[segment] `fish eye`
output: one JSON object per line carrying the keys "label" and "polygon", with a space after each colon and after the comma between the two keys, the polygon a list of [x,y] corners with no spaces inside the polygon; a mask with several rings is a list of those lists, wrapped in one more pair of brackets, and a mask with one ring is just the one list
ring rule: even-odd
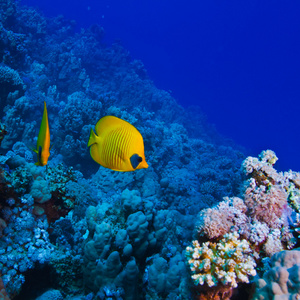
{"label": "fish eye", "polygon": [[130,159],[131,164],[134,170],[135,169],[138,167],[138,166],[143,160],[144,159],[137,154],[133,154]]}

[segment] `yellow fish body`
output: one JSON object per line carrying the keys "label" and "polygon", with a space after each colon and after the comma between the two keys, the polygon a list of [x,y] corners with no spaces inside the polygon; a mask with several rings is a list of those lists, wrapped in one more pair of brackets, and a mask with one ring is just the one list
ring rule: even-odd
{"label": "yellow fish body", "polygon": [[113,116],[105,116],[98,121],[95,127],[96,135],[92,128],[91,131],[88,143],[88,147],[90,147],[90,153],[92,158],[98,163],[104,167],[117,171],[123,171],[121,172],[132,171],[144,168],[148,168],[148,165],[145,159],[143,138],[139,131],[131,124],[123,120]]}
{"label": "yellow fish body", "polygon": [[38,159],[38,163],[34,163],[39,166],[43,166],[47,165],[48,159],[50,155],[50,132],[49,127],[47,110],[46,106],[46,102],[44,100],[44,109],[43,116],[37,141],[37,148],[33,150],[37,155]]}

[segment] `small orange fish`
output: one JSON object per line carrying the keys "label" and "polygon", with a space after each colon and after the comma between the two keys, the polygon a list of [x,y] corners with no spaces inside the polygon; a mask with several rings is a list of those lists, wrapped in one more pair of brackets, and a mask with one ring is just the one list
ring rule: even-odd
{"label": "small orange fish", "polygon": [[44,100],[44,109],[43,116],[37,141],[37,148],[32,150],[37,154],[38,162],[34,163],[36,164],[34,165],[43,166],[47,165],[48,159],[50,155],[50,132],[49,127],[47,110],[46,106],[46,102]]}
{"label": "small orange fish", "polygon": [[144,145],[143,138],[139,131],[131,124],[121,119],[114,116],[105,116],[98,121],[95,127],[96,135],[92,129],[90,135],[88,143],[88,147],[90,147],[90,153],[92,158],[98,163],[104,167],[117,171],[123,171],[121,172],[132,171],[144,168],[148,168],[144,153]]}

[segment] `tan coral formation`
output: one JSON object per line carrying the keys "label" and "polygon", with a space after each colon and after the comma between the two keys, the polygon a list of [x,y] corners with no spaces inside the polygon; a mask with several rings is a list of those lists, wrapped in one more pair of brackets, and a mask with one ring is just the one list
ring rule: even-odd
{"label": "tan coral formation", "polygon": [[271,261],[271,268],[263,274],[262,278],[257,277],[255,284],[255,292],[251,300],[259,300],[278,299],[283,300],[296,299],[300,299],[300,250],[286,250],[277,253],[272,256]]}

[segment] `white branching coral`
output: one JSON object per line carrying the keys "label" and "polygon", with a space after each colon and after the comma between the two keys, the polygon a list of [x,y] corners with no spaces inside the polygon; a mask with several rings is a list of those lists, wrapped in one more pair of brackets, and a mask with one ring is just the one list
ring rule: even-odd
{"label": "white branching coral", "polygon": [[201,247],[197,240],[193,241],[193,247],[186,247],[186,255],[190,269],[193,273],[192,278],[196,285],[202,285],[206,282],[209,287],[215,286],[219,283],[233,287],[237,287],[238,282],[249,282],[249,276],[255,276],[256,274],[255,268],[256,264],[252,255],[252,251],[247,240],[239,240],[239,234],[236,232],[231,233],[225,234],[223,239],[216,243],[210,242],[203,243]]}

